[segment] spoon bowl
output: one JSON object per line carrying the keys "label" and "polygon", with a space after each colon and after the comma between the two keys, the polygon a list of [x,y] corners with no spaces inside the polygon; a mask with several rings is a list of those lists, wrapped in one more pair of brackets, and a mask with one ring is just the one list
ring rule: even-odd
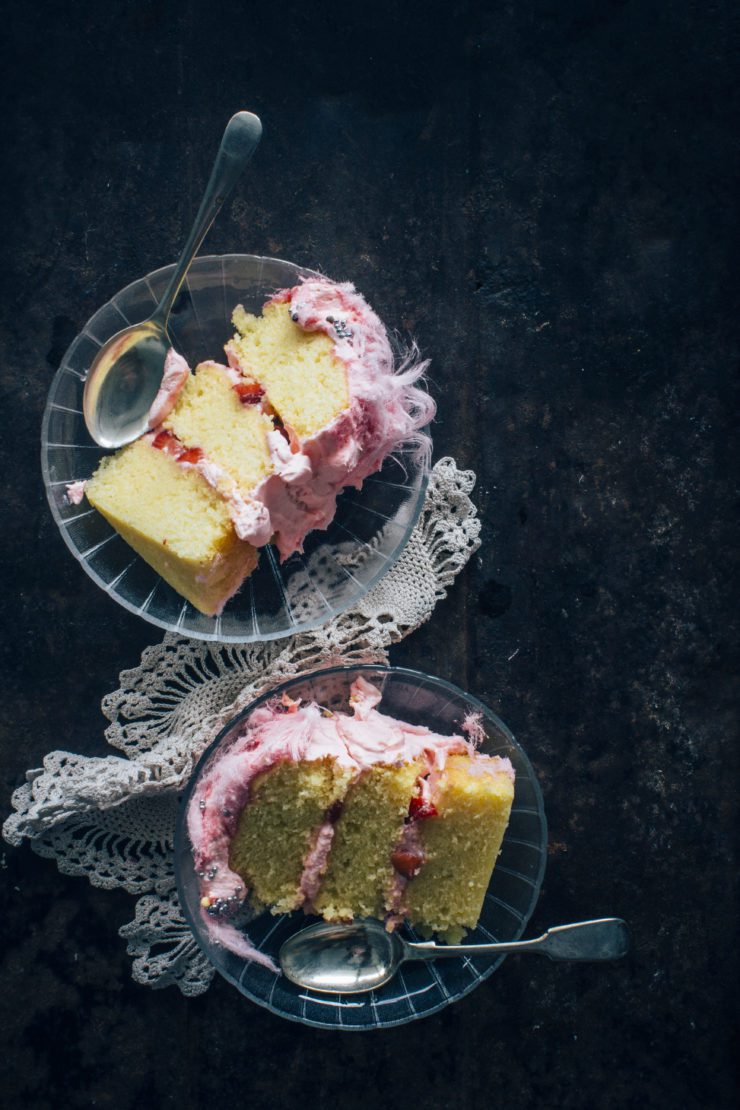
{"label": "spoon bowl", "polygon": [[289,980],[299,986],[327,993],[358,993],[378,988],[393,978],[400,964],[406,957],[404,943],[396,932],[388,932],[378,921],[364,920],[348,925],[320,922],[296,933],[285,942],[280,949],[279,960],[282,971]]}
{"label": "spoon bowl", "polygon": [[148,415],[161,383],[166,355],[172,344],[166,329],[155,318],[123,330],[115,335],[102,347],[91,368],[83,398],[83,410],[86,423],[92,437],[101,447],[114,448],[135,440],[148,429]]}

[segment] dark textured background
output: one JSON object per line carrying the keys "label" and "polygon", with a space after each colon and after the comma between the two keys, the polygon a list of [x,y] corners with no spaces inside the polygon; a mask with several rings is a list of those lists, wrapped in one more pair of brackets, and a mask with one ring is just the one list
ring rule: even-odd
{"label": "dark textured background", "polygon": [[434,449],[476,469],[484,545],[429,624],[394,652],[393,659],[449,677],[488,701],[514,729],[541,775],[551,831],[549,868],[532,929],[583,916],[622,913],[634,930],[634,953],[620,966],[564,966],[513,958],[473,996],[422,1023],[368,1036],[324,1033],[274,1019],[220,981],[198,1000],[134,986],[118,928],[134,911],[127,894],[94,890],[23,849],[4,852],[0,1102],[28,1108],[187,1106],[425,1107],[703,1108],[731,1106],[735,978],[737,756],[732,678],[737,629],[732,579],[733,465],[738,347],[736,77],[739,17],[730,1],[570,0],[497,4],[239,5],[165,0],[22,4],[2,4],[5,33],[2,199],[2,472],[3,482],[2,799],[51,747],[103,754],[101,699],[158,633],[111,603],[74,563],[57,534],[43,496],[37,445],[45,392],[67,344],[96,308],[127,282],[174,259],[192,218],[225,120],[240,106],[261,113],[266,137],[234,201],[210,235],[208,250],[276,254],[356,282],[390,325],[413,332],[429,356],[439,410]]}

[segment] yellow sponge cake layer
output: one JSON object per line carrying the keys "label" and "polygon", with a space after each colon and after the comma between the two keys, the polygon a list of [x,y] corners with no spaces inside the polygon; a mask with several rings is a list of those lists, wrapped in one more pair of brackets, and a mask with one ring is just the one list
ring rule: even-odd
{"label": "yellow sponge cake layer", "polygon": [[509,775],[502,771],[490,771],[463,755],[452,755],[448,760],[442,778],[434,795],[434,805],[439,815],[418,823],[425,862],[418,875],[408,883],[405,900],[410,920],[424,933],[436,933],[451,942],[460,941],[466,929],[475,927],[479,918],[490,877],[500,851],[514,796],[514,785]]}
{"label": "yellow sponge cake layer", "polygon": [[419,761],[398,767],[377,765],[364,772],[360,778],[348,791],[336,828],[327,870],[319,892],[313,901],[314,908],[326,919],[335,921],[350,920],[355,916],[383,917],[386,897],[393,882],[394,874],[391,857],[401,833],[418,777],[423,768]]}
{"label": "yellow sponge cake layer", "polygon": [[333,341],[324,333],[304,331],[292,321],[288,303],[266,304],[262,317],[247,314],[242,306],[237,307],[232,318],[237,331],[233,343],[243,372],[258,381],[265,390],[269,401],[284,423],[290,426],[301,439],[317,433],[348,407],[350,399],[345,364],[333,354]]}
{"label": "yellow sponge cake layer", "polygon": [[250,801],[243,811],[229,850],[229,867],[240,875],[251,889],[258,903],[269,905],[273,913],[288,912],[300,905],[299,883],[305,859],[328,811],[343,795],[349,777],[329,759],[296,763],[282,761],[256,777],[250,785]]}
{"label": "yellow sponge cake layer", "polygon": [[187,447],[200,448],[209,461],[216,463],[236,484],[241,491],[248,493],[272,471],[266,436],[273,428],[272,422],[257,405],[242,403],[229,378],[226,370],[215,363],[204,362],[200,364],[186,382],[175,408],[164,424]]}
{"label": "yellow sponge cake layer", "polygon": [[87,499],[109,522],[129,545],[166,581],[200,611],[208,615],[216,615],[256,564],[257,552],[252,546],[237,537],[226,505],[195,470],[179,466],[168,454],[153,447],[148,440],[140,440],[104,459],[86,486]]}

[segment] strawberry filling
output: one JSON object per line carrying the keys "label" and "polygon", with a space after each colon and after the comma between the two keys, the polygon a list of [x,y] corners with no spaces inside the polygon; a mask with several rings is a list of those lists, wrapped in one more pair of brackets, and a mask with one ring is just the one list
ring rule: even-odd
{"label": "strawberry filling", "polygon": [[424,859],[421,853],[411,850],[398,849],[392,854],[391,861],[395,869],[403,876],[408,879],[415,877],[421,869]]}
{"label": "strawberry filling", "polygon": [[264,389],[256,382],[241,382],[233,386],[242,404],[257,404],[264,395]]}
{"label": "strawberry filling", "polygon": [[203,457],[203,452],[200,448],[194,447],[196,448],[183,449],[177,456],[177,461],[194,464],[200,461]]}
{"label": "strawberry filling", "polygon": [[438,811],[432,802],[425,801],[421,795],[416,795],[411,798],[409,809],[409,817],[413,820],[424,820],[438,816]]}
{"label": "strawberry filling", "polygon": [[174,435],[170,432],[166,430],[162,430],[155,435],[152,446],[158,450],[162,450],[169,454],[174,454],[179,445]]}
{"label": "strawberry filling", "polygon": [[[420,793],[413,796],[410,800],[408,814],[400,841],[391,856],[392,865],[402,880],[407,882],[418,875],[425,861],[425,857],[417,823],[438,816],[438,811],[435,805]],[[401,887],[397,891],[400,906]]]}
{"label": "strawberry filling", "polygon": [[197,447],[188,448],[182,445],[174,435],[167,430],[160,430],[152,442],[153,447],[164,452],[172,457],[175,461],[184,463],[195,464],[203,458],[203,450]]}

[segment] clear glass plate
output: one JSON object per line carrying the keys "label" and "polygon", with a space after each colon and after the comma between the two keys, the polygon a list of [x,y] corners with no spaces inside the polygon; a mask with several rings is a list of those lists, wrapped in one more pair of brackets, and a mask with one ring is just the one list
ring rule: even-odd
{"label": "clear glass plate", "polygon": [[[225,727],[201,759],[183,796],[175,841],[175,870],[181,906],[200,946],[215,968],[244,995],[282,1017],[323,1028],[361,1030],[399,1025],[424,1017],[463,997],[493,973],[503,960],[447,959],[433,963],[411,962],[403,965],[396,977],[382,988],[365,995],[329,995],[303,990],[255,963],[247,961],[209,940],[200,913],[198,884],[185,818],[188,802],[198,780],[215,753],[234,739],[252,712],[268,698],[285,691],[290,695],[346,711],[351,684],[359,673],[382,689],[381,711],[414,724],[422,724],[442,734],[459,733],[465,715],[480,712],[487,739],[482,751],[509,757],[516,772],[514,805],[499,859],[492,876],[478,927],[466,937],[466,944],[520,939],[538,898],[546,863],[547,830],[540,788],[530,762],[504,723],[480,701],[448,682],[412,670],[378,666],[334,668],[294,679],[254,702]],[[253,919],[246,928],[250,941],[277,961],[278,952],[286,938],[313,921],[300,911],[276,917],[267,912]],[[409,939],[417,939],[412,929],[404,927]]]}
{"label": "clear glass plate", "polygon": [[[66,503],[66,485],[90,476],[105,452],[90,439],[81,411],[85,375],[100,346],[126,325],[146,320],[159,300],[174,267],[167,266],[127,286],[95,314],[69,348],[51,384],[42,426],[42,471],[50,507],[67,546],[93,580],[124,607],[160,627],[192,638],[240,643],[276,639],[322,625],[352,605],[391,567],[403,548],[422,508],[428,473],[428,460],[418,458],[410,444],[402,445],[377,474],[366,480],[361,490],[347,490],[339,497],[336,517],[328,529],[309,534],[303,555],[295,555],[281,565],[271,546],[262,550],[259,566],[218,619],[202,615],[165,583],[85,500],[78,506]],[[204,256],[195,260],[171,316],[170,329],[174,344],[191,364],[223,356],[223,346],[233,333],[230,316],[237,303],[257,314],[273,291],[296,284],[301,277],[317,275],[282,260],[245,255]]]}

